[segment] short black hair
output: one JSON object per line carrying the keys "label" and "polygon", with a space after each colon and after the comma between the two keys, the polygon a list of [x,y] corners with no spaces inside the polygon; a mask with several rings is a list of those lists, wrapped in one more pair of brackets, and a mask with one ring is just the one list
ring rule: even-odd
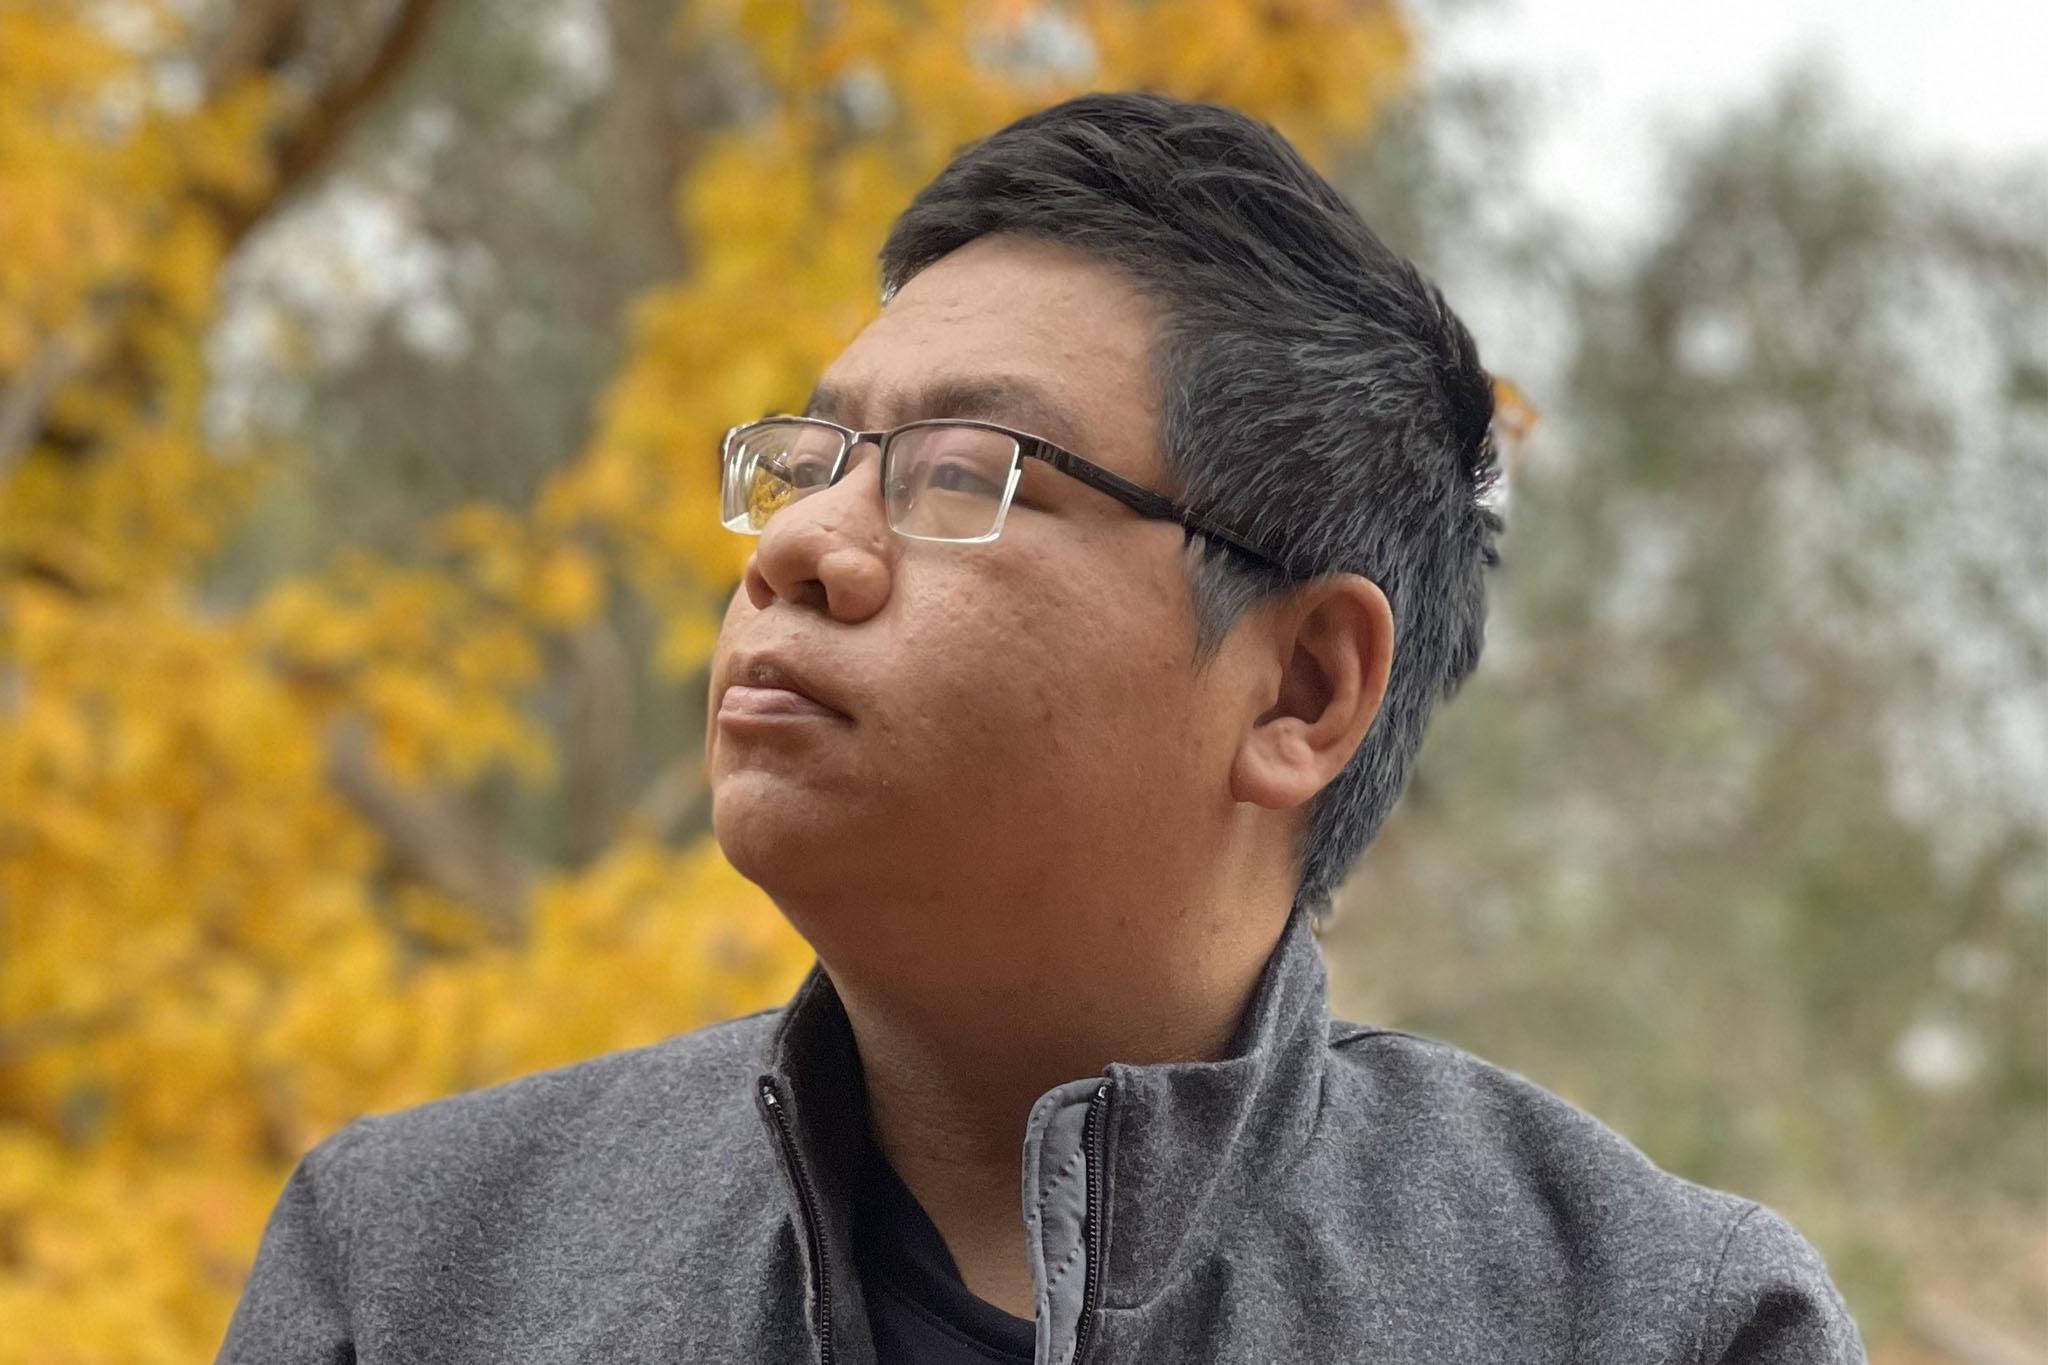
{"label": "short black hair", "polygon": [[[1275,129],[1232,108],[1145,92],[1088,93],[1031,114],[962,149],[898,216],[880,253],[884,302],[922,269],[981,236],[1005,232],[1061,242],[1120,269],[1161,311],[1151,357],[1170,490],[1298,566],[1365,574],[1387,594],[1397,630],[1388,688],[1380,710],[1347,766],[1313,800],[1300,849],[1297,900],[1322,924],[1333,892],[1379,830],[1404,787],[1435,702],[1454,693],[1479,662],[1486,618],[1483,571],[1498,564],[1499,515],[1487,503],[1500,472],[1491,437],[1494,391],[1470,333],[1417,268],[1387,245]],[[1207,664],[1246,609],[1291,585],[1269,569],[1197,538],[1187,559],[1198,617],[1197,667]]]}

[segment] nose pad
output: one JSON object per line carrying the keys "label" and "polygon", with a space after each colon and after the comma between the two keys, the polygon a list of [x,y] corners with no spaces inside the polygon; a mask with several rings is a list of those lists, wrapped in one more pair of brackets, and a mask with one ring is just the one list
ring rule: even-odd
{"label": "nose pad", "polygon": [[858,442],[849,449],[839,482],[843,483],[853,478],[861,468],[864,449],[872,450],[872,456],[865,462],[874,468],[876,489],[873,499],[882,508],[885,524],[887,519],[885,491],[881,483],[881,451],[879,443],[874,441]]}
{"label": "nose pad", "polygon": [[850,448],[847,457],[847,465],[842,477],[850,476],[858,463],[863,449],[871,449],[874,453],[873,461],[878,467],[881,459],[881,448],[879,442],[870,440],[856,443]]}

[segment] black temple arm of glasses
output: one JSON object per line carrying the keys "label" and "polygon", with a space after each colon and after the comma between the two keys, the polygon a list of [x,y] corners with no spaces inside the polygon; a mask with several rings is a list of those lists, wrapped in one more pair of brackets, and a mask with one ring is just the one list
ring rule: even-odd
{"label": "black temple arm of glasses", "polygon": [[1041,459],[1064,473],[1132,507],[1145,516],[1178,522],[1192,534],[1198,531],[1217,540],[1293,579],[1313,576],[1238,535],[1213,520],[1046,441],[1034,439],[1022,443],[1025,457]]}

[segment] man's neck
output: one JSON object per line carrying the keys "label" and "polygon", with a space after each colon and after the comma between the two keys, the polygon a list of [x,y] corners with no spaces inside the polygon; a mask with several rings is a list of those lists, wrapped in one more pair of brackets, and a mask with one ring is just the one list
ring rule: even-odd
{"label": "man's neck", "polygon": [[1218,1058],[1225,1055],[1285,919],[1263,916],[1204,926],[1130,955],[1087,977],[1001,990],[973,989],[935,999],[827,965],[853,1028],[865,1079],[873,1138],[945,1240],[970,1292],[1020,1317],[1032,1317],[1032,1293],[1021,1204],[1023,1138],[1032,1103],[1059,1083],[1101,1073],[1111,1060],[1133,1064]]}

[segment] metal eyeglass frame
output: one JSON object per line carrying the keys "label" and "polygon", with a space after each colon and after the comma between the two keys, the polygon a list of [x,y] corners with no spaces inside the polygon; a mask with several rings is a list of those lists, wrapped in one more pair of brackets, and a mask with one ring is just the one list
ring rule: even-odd
{"label": "metal eyeglass frame", "polygon": [[[772,424],[800,423],[833,431],[843,440],[824,487],[835,485],[842,476],[851,451],[860,444],[875,443],[886,481],[891,441],[902,432],[933,426],[964,426],[990,431],[1011,439],[1015,451],[993,529],[987,536],[972,539],[924,537],[894,532],[912,539],[926,539],[949,543],[982,543],[998,538],[1016,489],[1024,458],[1035,458],[1119,501],[1146,518],[1175,521],[1185,529],[1184,548],[1197,532],[1209,536],[1293,580],[1311,576],[1190,508],[1132,482],[1041,437],[990,421],[964,418],[919,419],[888,430],[861,431],[812,416],[768,416],[727,429],[721,447],[721,473],[731,456],[735,439],[755,428]],[[761,534],[757,531],[726,525],[742,534]]]}

